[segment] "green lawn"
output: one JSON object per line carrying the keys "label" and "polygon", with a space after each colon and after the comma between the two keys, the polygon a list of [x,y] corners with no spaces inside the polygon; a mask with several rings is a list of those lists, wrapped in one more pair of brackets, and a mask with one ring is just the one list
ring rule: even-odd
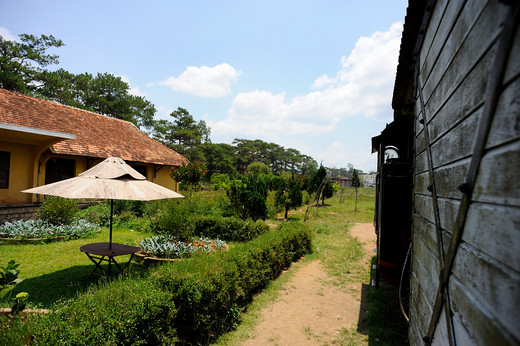
{"label": "green lawn", "polygon": [[[12,259],[19,263],[20,277],[23,281],[12,289],[12,294],[25,291],[29,293],[29,305],[44,308],[49,308],[60,299],[68,299],[74,297],[76,293],[83,290],[100,279],[96,275],[88,277],[95,265],[79,250],[82,245],[98,242],[107,242],[109,238],[108,229],[104,228],[92,238],[34,244],[11,244],[5,243],[0,245],[0,266],[4,267]],[[126,229],[113,229],[113,242],[131,245],[138,245],[142,239],[150,236],[150,234],[136,232]],[[126,262],[130,255],[117,257],[118,262]],[[130,270],[137,271],[139,266],[133,261]]]}

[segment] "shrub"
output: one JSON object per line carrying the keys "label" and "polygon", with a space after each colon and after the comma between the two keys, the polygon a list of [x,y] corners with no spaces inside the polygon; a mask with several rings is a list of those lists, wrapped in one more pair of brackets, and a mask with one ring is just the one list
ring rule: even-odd
{"label": "shrub", "polygon": [[250,218],[255,221],[259,219],[265,220],[267,213],[267,208],[266,201],[268,190],[268,179],[265,175],[259,174],[250,174],[243,177],[241,180],[237,179],[230,181],[229,185],[226,191],[232,207],[240,218],[245,219]]}
{"label": "shrub", "polygon": [[217,336],[234,328],[239,321],[240,315],[239,311],[250,301],[253,295],[275,278],[296,259],[311,250],[310,233],[304,224],[296,223],[292,225],[283,225],[278,230],[264,234],[247,243],[237,245],[226,252],[221,252],[206,256],[197,256],[190,260],[159,267],[149,278],[172,293],[178,313],[174,321],[179,339],[185,344],[207,344],[214,340]]}
{"label": "shrub", "polygon": [[175,336],[175,330],[171,324],[177,311],[173,302],[171,292],[160,290],[150,281],[139,278],[120,279],[107,283],[102,283],[99,288],[92,288],[69,303],[58,306],[51,314],[40,318],[35,329],[34,343],[41,344],[96,345],[151,344],[172,344],[176,341]]}
{"label": "shrub", "polygon": [[204,216],[193,218],[194,235],[212,238],[219,238],[228,241],[247,241],[252,239],[255,237],[268,231],[269,229],[268,225],[262,221],[242,220],[236,217]]}
{"label": "shrub", "polygon": [[41,206],[37,211],[37,217],[42,220],[48,223],[56,225],[70,224],[78,212],[78,208],[76,202],[73,200],[55,196],[46,196]]}
{"label": "shrub", "polygon": [[79,211],[77,215],[79,218],[84,219],[89,222],[94,223],[100,226],[108,227],[110,222],[110,205],[105,203],[101,203],[94,205],[87,208]]}

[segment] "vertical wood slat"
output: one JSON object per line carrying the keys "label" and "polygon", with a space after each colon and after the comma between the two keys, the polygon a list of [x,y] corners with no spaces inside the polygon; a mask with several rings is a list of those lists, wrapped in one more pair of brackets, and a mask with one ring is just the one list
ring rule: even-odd
{"label": "vertical wood slat", "polygon": [[502,82],[511,48],[515,30],[518,25],[518,16],[520,4],[518,3],[508,5],[511,6],[505,17],[499,43],[486,89],[484,108],[480,121],[466,182],[459,187],[463,194],[458,213],[455,227],[449,249],[446,258],[445,270],[441,273],[440,282],[428,331],[425,341],[428,345],[431,343],[434,332],[440,316],[441,308],[443,301],[442,293],[444,288],[448,286],[449,280],[459,245],[461,241],[466,219],[481,161],[485,151],[485,147],[491,124],[501,90]]}

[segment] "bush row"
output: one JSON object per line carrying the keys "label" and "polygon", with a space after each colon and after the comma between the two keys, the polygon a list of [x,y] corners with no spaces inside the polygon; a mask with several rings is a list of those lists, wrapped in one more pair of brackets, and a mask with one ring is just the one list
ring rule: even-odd
{"label": "bush row", "polygon": [[259,235],[268,231],[269,227],[265,222],[261,221],[243,220],[236,217],[203,216],[193,218],[194,235],[209,238],[217,238],[228,241],[248,241]]}
{"label": "bush row", "polygon": [[192,344],[207,344],[223,333],[233,329],[240,320],[241,309],[251,301],[252,296],[280,274],[290,263],[311,250],[311,239],[309,230],[302,223],[286,223],[274,231],[264,234],[247,243],[238,244],[229,251],[197,256],[191,259],[158,267],[152,270],[147,278],[122,278],[90,289],[70,302],[63,304],[48,315],[28,318],[24,321],[17,320],[11,327],[0,332],[0,340],[16,344],[47,344],[51,345],[70,344],[80,345],[165,344],[183,343]]}
{"label": "bush row", "polygon": [[240,310],[250,302],[254,294],[263,288],[272,280],[279,276],[282,271],[289,266],[292,261],[299,259],[302,255],[311,251],[311,240],[310,233],[303,223],[284,223],[277,230],[262,235],[247,243],[238,244],[229,251],[210,255],[211,259],[205,256],[198,256],[188,261],[184,261],[171,266],[162,266],[152,274],[151,280],[173,294],[173,298],[178,312],[174,320],[178,338],[184,343],[207,344],[223,333],[233,329],[240,320]]}

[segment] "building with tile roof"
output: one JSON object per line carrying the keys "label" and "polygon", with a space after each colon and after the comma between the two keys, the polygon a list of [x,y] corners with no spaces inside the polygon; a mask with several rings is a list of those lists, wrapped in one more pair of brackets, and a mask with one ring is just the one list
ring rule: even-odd
{"label": "building with tile roof", "polygon": [[0,205],[36,202],[38,197],[21,193],[22,190],[75,176],[110,156],[120,157],[145,176],[149,180],[178,192],[178,184],[169,177],[171,168],[188,162],[186,158],[152,138],[129,122],[13,92],[0,89]]}

